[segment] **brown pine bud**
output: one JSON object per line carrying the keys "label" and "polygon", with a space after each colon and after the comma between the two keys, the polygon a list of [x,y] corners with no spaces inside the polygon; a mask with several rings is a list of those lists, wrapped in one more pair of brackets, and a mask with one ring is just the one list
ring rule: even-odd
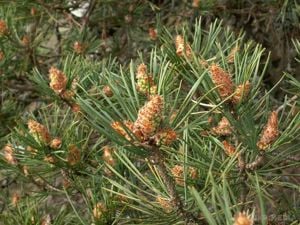
{"label": "brown pine bud", "polygon": [[183,166],[177,165],[175,165],[171,170],[171,172],[175,180],[176,184],[181,185],[179,186],[184,186],[184,179],[183,177],[184,173],[183,175],[184,170]]}
{"label": "brown pine bud", "polygon": [[221,143],[223,143],[225,153],[229,156],[232,156],[235,152],[235,147],[230,144],[230,143],[225,140]]}
{"label": "brown pine bud", "polygon": [[24,35],[22,38],[21,42],[24,47],[28,47],[30,44],[30,37],[28,35]]}
{"label": "brown pine bud", "polygon": [[150,29],[149,27],[148,33],[151,40],[156,40],[157,38],[157,29],[156,29],[152,27]]}
{"label": "brown pine bud", "polygon": [[194,180],[198,179],[198,173],[197,169],[193,167],[189,167],[188,173],[189,171],[189,177]]}
{"label": "brown pine bud", "polygon": [[106,95],[108,97],[112,97],[113,96],[113,92],[110,87],[111,86],[105,85],[102,90],[104,95]]}
{"label": "brown pine bud", "polygon": [[30,119],[28,122],[29,133],[33,135],[37,142],[42,141],[42,143],[47,144],[51,141],[51,138],[48,129],[46,127],[39,123],[34,120]]}
{"label": "brown pine bud", "polygon": [[243,212],[240,212],[235,216],[234,220],[234,224],[232,225],[253,225],[253,220],[247,213]]}
{"label": "brown pine bud", "polygon": [[156,200],[158,203],[166,213],[168,213],[172,212],[172,207],[170,199],[163,198],[162,196],[158,196],[157,195]]}
{"label": "brown pine bud", "polygon": [[236,46],[232,48],[227,58],[227,62],[229,63],[233,63],[234,61],[235,54],[240,50],[239,46]]}
{"label": "brown pine bud", "polygon": [[192,54],[192,50],[190,46],[187,42],[186,43],[184,39],[181,35],[177,35],[175,41],[176,53],[178,56],[182,56],[186,55],[186,57],[190,58]]}
{"label": "brown pine bud", "polygon": [[165,129],[161,130],[155,134],[154,138],[157,146],[163,145],[168,146],[172,144],[177,138],[177,135],[175,131],[169,128],[167,129]]}
{"label": "brown pine bud", "polygon": [[84,44],[78,41],[75,41],[73,45],[73,49],[76,54],[82,54],[84,53],[86,48]]}
{"label": "brown pine bud", "polygon": [[66,90],[67,80],[67,78],[65,74],[61,71],[54,67],[51,67],[49,71],[50,85],[51,89],[56,93],[59,94]]}
{"label": "brown pine bud", "polygon": [[12,204],[15,208],[17,206],[21,198],[21,196],[16,192],[14,192],[12,196],[11,201]]}
{"label": "brown pine bud", "polygon": [[0,63],[5,57],[4,52],[0,50]]}
{"label": "brown pine bud", "polygon": [[0,19],[0,36],[3,36],[8,34],[9,32],[7,25],[5,21]]}
{"label": "brown pine bud", "polygon": [[59,138],[55,138],[51,141],[50,146],[53,150],[54,148],[55,150],[60,148],[62,144],[62,140]]}
{"label": "brown pine bud", "polygon": [[44,216],[41,221],[41,225],[51,225],[51,218],[50,214],[48,214]]}
{"label": "brown pine bud", "polygon": [[94,219],[98,220],[102,217],[103,213],[105,213],[107,210],[106,206],[103,203],[99,202],[98,202],[93,209],[93,215]]}
{"label": "brown pine bud", "polygon": [[73,144],[68,147],[68,149],[67,160],[70,165],[73,166],[80,162],[81,157],[81,153],[77,146]]}
{"label": "brown pine bud", "polygon": [[134,129],[139,130],[140,130],[144,137],[144,139],[147,139],[155,133],[160,124],[162,117],[162,112],[164,103],[162,97],[158,95],[157,95],[150,97],[150,101],[146,102],[144,106],[140,109],[138,113],[138,117],[134,124]]}
{"label": "brown pine bud", "polygon": [[232,81],[230,75],[226,72],[219,66],[215,64],[212,64],[209,68],[209,70],[211,74],[213,83],[217,86],[217,89],[221,98],[224,99],[228,97],[233,94],[233,90],[234,86]]}
{"label": "brown pine bud", "polygon": [[260,139],[257,145],[260,150],[264,150],[269,147],[269,145],[273,143],[277,138],[279,134],[278,127],[278,116],[276,111],[272,111],[268,119],[267,123],[264,128]]}
{"label": "brown pine bud", "polygon": [[115,166],[116,162],[112,154],[113,154],[114,149],[108,146],[104,146],[103,149],[103,155],[102,157],[105,162],[111,166]]}
{"label": "brown pine bud", "polygon": [[77,113],[79,113],[81,109],[79,105],[75,103],[71,105],[71,108],[72,112]]}
{"label": "brown pine bud", "polygon": [[212,132],[216,135],[227,136],[231,134],[232,132],[232,128],[229,121],[226,117],[222,117],[222,118],[219,122],[217,126],[212,128]]}
{"label": "brown pine bud", "polygon": [[12,146],[13,145],[8,144],[4,146],[2,150],[3,152],[3,156],[7,162],[8,163],[12,165],[16,165],[17,163],[17,161],[14,154],[14,150]]}
{"label": "brown pine bud", "polygon": [[232,98],[232,102],[236,104],[237,104],[243,101],[248,95],[250,91],[251,85],[249,81],[245,81],[247,82],[244,84],[238,85],[235,90],[234,94]]}

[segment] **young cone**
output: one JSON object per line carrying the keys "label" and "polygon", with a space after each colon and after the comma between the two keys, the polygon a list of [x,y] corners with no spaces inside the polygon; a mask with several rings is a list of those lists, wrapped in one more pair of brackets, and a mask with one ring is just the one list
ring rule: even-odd
{"label": "young cone", "polygon": [[66,89],[67,82],[67,78],[65,74],[61,71],[54,67],[51,67],[49,71],[50,85],[51,89],[56,93],[59,94],[65,91]]}
{"label": "young cone", "polygon": [[229,156],[232,156],[235,152],[235,147],[230,144],[230,143],[225,140],[221,143],[223,143],[225,153]]}
{"label": "young cone", "polygon": [[234,224],[232,225],[253,225],[253,220],[247,213],[243,212],[240,212],[235,216],[234,220]]}
{"label": "young cone", "polygon": [[250,91],[251,85],[249,81],[245,81],[247,82],[244,84],[238,85],[235,90],[234,94],[232,98],[232,102],[236,104],[237,104],[243,101],[248,95]]}
{"label": "young cone", "polygon": [[147,69],[146,65],[142,63],[142,64],[139,65],[137,69],[137,75],[136,73],[137,82],[136,86],[138,91],[143,94],[149,95],[154,95],[157,91],[157,87],[154,83],[153,77],[147,73]]}
{"label": "young cone", "polygon": [[33,135],[37,142],[42,141],[42,143],[47,144],[51,141],[51,137],[47,128],[43,125],[34,120],[30,119],[28,122],[29,133]]}
{"label": "young cone", "polygon": [[219,66],[217,64],[213,64],[209,67],[209,71],[210,71],[213,83],[217,86],[217,89],[221,98],[224,99],[228,97],[233,94],[233,90],[234,86],[232,81],[230,75]]}
{"label": "young cone", "polygon": [[4,146],[2,150],[3,152],[3,156],[7,162],[8,163],[12,165],[16,165],[17,163],[17,161],[14,155],[14,151],[13,147],[9,144],[8,144]]}
{"label": "young cone", "polygon": [[181,35],[177,35],[175,39],[176,54],[179,56],[183,56],[185,55],[189,58],[190,58],[192,54],[192,50],[189,44],[184,42],[186,41],[184,39]]}
{"label": "young cone", "polygon": [[151,97],[150,101],[146,102],[144,106],[140,109],[138,113],[138,117],[134,124],[134,132],[137,132],[137,130],[141,132],[145,140],[154,135],[158,128],[160,124],[162,117],[163,103],[164,105],[163,99],[161,96],[157,95]]}
{"label": "young cone", "polygon": [[168,213],[172,212],[172,206],[170,200],[168,200],[160,196],[158,196],[157,195],[156,200],[165,212]]}

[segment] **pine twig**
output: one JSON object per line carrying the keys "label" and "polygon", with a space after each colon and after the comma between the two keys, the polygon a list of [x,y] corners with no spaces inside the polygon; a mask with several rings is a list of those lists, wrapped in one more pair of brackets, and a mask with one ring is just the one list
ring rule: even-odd
{"label": "pine twig", "polygon": [[[189,212],[184,209],[184,205],[179,196],[176,190],[176,186],[173,178],[169,175],[166,167],[164,163],[164,158],[160,151],[158,147],[151,146],[152,151],[153,153],[150,158],[150,162],[152,162],[157,168],[160,175],[166,186],[168,193],[169,194],[171,198],[171,202],[172,206],[180,217],[184,219],[186,224],[198,224],[197,222],[197,218],[195,217]],[[150,147],[149,145],[148,148]]]}

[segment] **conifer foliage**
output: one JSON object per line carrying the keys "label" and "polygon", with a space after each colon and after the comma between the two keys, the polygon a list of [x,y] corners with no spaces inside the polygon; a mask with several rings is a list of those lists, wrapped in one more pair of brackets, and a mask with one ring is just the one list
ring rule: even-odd
{"label": "conifer foliage", "polygon": [[[66,54],[60,63],[51,65],[47,69],[35,67],[30,73],[30,78],[41,95],[47,99],[47,103],[37,112],[23,116],[13,130],[1,152],[0,163],[0,172],[9,178],[4,186],[14,182],[13,189],[1,194],[3,205],[0,220],[7,224],[154,224],[187,224],[234,225],[275,224],[279,221],[296,224],[299,216],[299,174],[295,168],[299,167],[299,144],[300,116],[298,99],[300,83],[289,74],[285,74],[279,82],[288,81],[290,86],[283,101],[276,101],[270,96],[273,89],[265,90],[262,81],[269,62],[263,58],[267,53],[263,47],[253,42],[245,40],[243,34],[235,35],[219,21],[212,22],[208,30],[202,28],[201,19],[197,19],[192,29],[183,25],[176,31],[161,26],[156,34],[157,44],[152,50],[127,64],[121,64],[115,59],[96,60],[81,53],[87,48],[76,42],[73,53]],[[7,36],[11,32],[0,19],[0,35]],[[295,47],[299,50],[300,44],[295,40]]]}

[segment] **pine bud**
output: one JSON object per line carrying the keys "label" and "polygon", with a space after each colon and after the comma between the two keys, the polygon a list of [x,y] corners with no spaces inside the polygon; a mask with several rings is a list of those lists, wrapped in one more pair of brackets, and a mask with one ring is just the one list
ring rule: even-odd
{"label": "pine bud", "polygon": [[217,86],[217,89],[221,98],[224,99],[228,97],[233,94],[233,90],[234,86],[232,81],[230,75],[226,72],[219,66],[215,64],[212,64],[209,68],[209,70],[211,74],[213,83]]}
{"label": "pine bud", "polygon": [[102,90],[104,95],[106,95],[108,97],[112,97],[113,95],[113,93],[110,87],[111,86],[105,85]]}
{"label": "pine bud", "polygon": [[103,213],[105,213],[107,210],[106,206],[102,203],[98,202],[93,209],[93,215],[94,219],[98,220],[102,217]]}
{"label": "pine bud", "polygon": [[150,98],[150,101],[146,102],[144,106],[140,109],[138,113],[138,117],[135,123],[134,124],[134,129],[140,130],[144,137],[144,139],[147,139],[155,133],[159,126],[162,118],[163,103],[163,99],[160,95],[155,95]]}
{"label": "pine bud", "polygon": [[71,105],[72,112],[77,113],[79,113],[81,109],[79,105],[75,103]]}
{"label": "pine bud", "polygon": [[54,164],[56,161],[56,160],[53,156],[49,155],[48,155],[44,157],[44,161],[50,163],[50,164]]}
{"label": "pine bud", "polygon": [[235,54],[241,49],[237,46],[236,46],[232,48],[227,58],[227,62],[229,63],[233,63],[234,61]]}
{"label": "pine bud", "polygon": [[130,135],[129,135],[124,127],[125,126],[128,130],[132,132],[133,130],[133,126],[134,126],[132,122],[130,121],[123,121],[123,126],[122,123],[118,121],[114,121],[111,125],[112,128],[118,133],[123,136],[128,140],[131,141],[131,139]]}
{"label": "pine bud", "polygon": [[253,220],[247,213],[243,212],[240,212],[235,216],[234,220],[234,224],[232,225],[253,225]]}
{"label": "pine bud", "polygon": [[225,140],[221,143],[223,143],[225,153],[229,156],[232,156],[235,152],[235,147],[230,144],[230,143]]}
{"label": "pine bud", "polygon": [[219,122],[217,126],[212,128],[212,132],[217,135],[226,136],[230,135],[232,132],[232,128],[229,121],[226,117],[222,117],[222,118]]}
{"label": "pine bud", "polygon": [[143,94],[152,95],[156,94],[157,90],[157,86],[155,84],[152,76],[147,73],[147,68],[145,64],[140,64],[137,69],[137,75],[136,73],[137,83],[137,90]]}
{"label": "pine bud", "polygon": [[32,7],[30,11],[31,16],[35,16],[37,12],[36,8]]}
{"label": "pine bud", "polygon": [[29,133],[33,135],[36,141],[42,141],[42,143],[47,144],[49,143],[51,139],[48,129],[46,127],[39,123],[34,120],[30,119],[28,122]]}
{"label": "pine bud", "polygon": [[67,78],[65,74],[61,71],[54,67],[51,67],[49,71],[50,85],[51,89],[56,93],[59,94],[65,91],[66,89],[67,82]]}
{"label": "pine bud", "polygon": [[192,53],[192,50],[189,44],[184,42],[186,41],[184,39],[181,35],[177,35],[175,41],[176,53],[178,56],[182,56],[186,55],[188,58],[191,57]]}
{"label": "pine bud", "polygon": [[160,196],[158,196],[157,195],[156,200],[165,212],[168,213],[172,212],[172,208],[171,201],[168,199],[164,198]]}
{"label": "pine bud", "polygon": [[21,196],[16,192],[14,192],[12,196],[11,201],[12,204],[15,208],[17,206],[21,198]]}
{"label": "pine bud", "polygon": [[50,142],[50,146],[52,149],[56,149],[55,150],[60,148],[62,144],[62,140],[59,138],[55,138]]}
{"label": "pine bud", "polygon": [[72,166],[76,165],[79,161],[80,162],[81,157],[81,153],[77,146],[73,144],[68,147],[68,152],[67,159],[68,163]]}
{"label": "pine bud", "polygon": [[85,50],[85,48],[84,44],[78,41],[75,41],[73,45],[73,49],[76,54],[83,54]]}
{"label": "pine bud", "polygon": [[115,166],[116,162],[112,155],[112,154],[114,150],[114,149],[108,146],[104,146],[103,149],[103,155],[102,157],[105,162],[111,166]]}
{"label": "pine bud", "polygon": [[152,27],[150,29],[149,27],[148,33],[151,40],[156,40],[157,38],[157,29],[156,29]]}
{"label": "pine bud", "polygon": [[8,34],[9,33],[7,25],[5,21],[0,19],[0,36],[3,36]]}
{"label": "pine bud", "polygon": [[29,171],[28,166],[26,166],[26,165],[22,167],[22,170],[25,177],[27,177],[29,175]]}
{"label": "pine bud", "polygon": [[243,101],[248,95],[250,91],[251,85],[249,81],[245,81],[247,82],[244,84],[238,85],[235,90],[234,94],[232,98],[232,102],[236,104],[237,104]]}
{"label": "pine bud", "polygon": [[12,146],[13,145],[8,144],[4,146],[2,150],[3,151],[3,155],[5,159],[7,162],[8,163],[12,165],[16,165],[17,163],[17,161],[14,154],[14,150]]}
{"label": "pine bud", "polygon": [[175,131],[169,128],[167,129],[161,130],[155,134],[154,138],[157,146],[163,145],[168,146],[172,144],[172,142],[173,142],[177,139],[177,135]]}
{"label": "pine bud", "polygon": [[198,8],[200,4],[200,0],[193,0],[192,5],[192,7],[197,8]]}
{"label": "pine bud", "polygon": [[260,150],[265,150],[271,144],[276,140],[279,134],[278,127],[278,116],[276,111],[272,111],[268,119],[267,123],[264,128],[260,139],[257,145]]}

